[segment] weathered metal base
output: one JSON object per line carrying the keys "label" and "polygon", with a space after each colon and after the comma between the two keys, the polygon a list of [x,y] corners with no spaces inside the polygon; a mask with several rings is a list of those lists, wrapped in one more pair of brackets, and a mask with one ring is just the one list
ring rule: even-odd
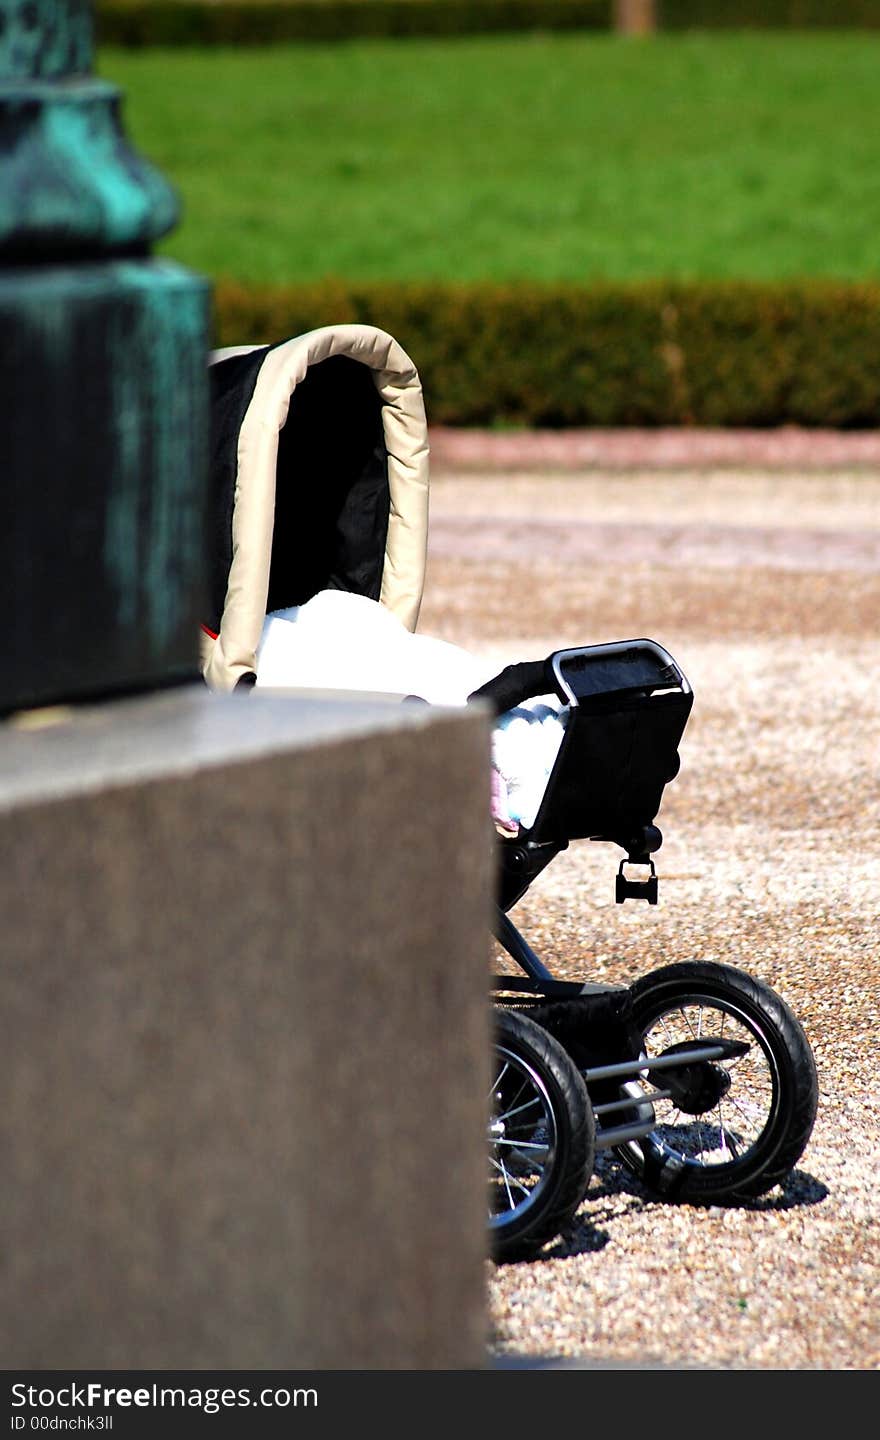
{"label": "weathered metal base", "polygon": [[204,530],[207,411],[206,337],[208,328],[209,283],[171,262],[146,259],[71,266],[7,267],[0,274],[0,383],[2,488],[0,492],[0,611],[4,618],[3,666],[0,672],[0,712],[162,684],[198,673],[197,639],[204,584]]}

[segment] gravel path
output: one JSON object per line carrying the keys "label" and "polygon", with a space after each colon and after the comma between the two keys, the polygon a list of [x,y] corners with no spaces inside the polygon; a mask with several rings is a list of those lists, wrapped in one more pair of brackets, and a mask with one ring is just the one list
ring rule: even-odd
{"label": "gravel path", "polygon": [[813,1044],[820,1076],[820,1109],[812,1140],[790,1181],[760,1201],[734,1208],[679,1206],[656,1202],[610,1158],[600,1162],[573,1227],[532,1263],[486,1267],[497,1356],[556,1357],[572,1363],[649,1363],[729,1369],[876,1369],[880,1360],[880,1279],[876,1254],[880,1173],[880,1088],[877,1084],[880,863],[880,472],[848,469],[757,471],[749,454],[718,469],[668,470],[647,455],[627,474],[569,463],[557,473],[527,472],[520,455],[475,471],[473,457],[453,462],[442,446],[434,452],[430,561],[420,628],[468,647],[500,665],[567,645],[648,634],[672,651],[693,684],[696,705],[681,747],[682,771],[663,799],[660,904],[616,906],[612,887],[620,851],[582,841],[556,859],[512,914],[538,952],[558,975],[627,982],[665,962],[693,958],[732,962],[773,985],[792,1006]]}

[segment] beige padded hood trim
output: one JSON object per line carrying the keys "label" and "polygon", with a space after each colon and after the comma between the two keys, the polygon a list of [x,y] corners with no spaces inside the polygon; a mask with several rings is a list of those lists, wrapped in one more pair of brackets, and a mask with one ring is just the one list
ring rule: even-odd
{"label": "beige padded hood trim", "polygon": [[[422,387],[414,364],[388,333],[362,324],[321,327],[268,351],[239,434],[237,474],[232,527],[232,560],[218,639],[202,636],[202,667],[205,680],[213,690],[230,691],[244,674],[256,672],[256,652],[264,623],[269,586],[279,434],[286,421],[292,392],[311,366],[333,356],[348,356],[369,366],[383,401],[382,417],[388,461],[390,509],[380,601],[412,631],[416,629],[424,582],[428,526],[428,441]],[[242,345],[212,352],[210,363],[263,347]],[[306,477],[313,484],[321,477]]]}

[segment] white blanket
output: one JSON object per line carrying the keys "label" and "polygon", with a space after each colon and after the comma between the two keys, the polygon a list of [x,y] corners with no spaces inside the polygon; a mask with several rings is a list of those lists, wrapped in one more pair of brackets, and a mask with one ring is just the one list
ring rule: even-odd
{"label": "white blanket", "polygon": [[[257,687],[355,691],[406,697],[415,695],[434,705],[465,705],[468,696],[491,676],[484,664],[462,648],[432,637],[411,633],[388,609],[371,599],[341,591],[322,591],[303,605],[267,615],[257,656]],[[566,714],[554,696],[534,698],[499,718],[493,736],[492,813],[499,828],[508,835],[532,826],[563,735]]]}
{"label": "white blanket", "polygon": [[497,799],[492,801],[496,822],[502,825],[506,816],[512,823],[510,828],[515,834],[519,824],[527,830],[533,825],[563,738],[567,713],[555,697],[536,697],[499,716],[492,738],[493,765],[503,783]]}
{"label": "white blanket", "polygon": [[410,632],[391,611],[371,599],[341,591],[322,591],[303,605],[268,615],[257,655],[257,686],[365,691],[400,696],[417,695],[434,704],[464,705],[469,694],[487,678],[484,668],[469,653],[447,642]]}

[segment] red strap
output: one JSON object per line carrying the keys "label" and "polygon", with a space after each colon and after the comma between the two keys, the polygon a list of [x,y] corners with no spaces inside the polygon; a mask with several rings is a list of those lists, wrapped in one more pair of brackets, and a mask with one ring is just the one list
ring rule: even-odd
{"label": "red strap", "polygon": [[200,628],[208,637],[214,640],[218,640],[218,633],[214,632],[205,625],[201,624]]}

